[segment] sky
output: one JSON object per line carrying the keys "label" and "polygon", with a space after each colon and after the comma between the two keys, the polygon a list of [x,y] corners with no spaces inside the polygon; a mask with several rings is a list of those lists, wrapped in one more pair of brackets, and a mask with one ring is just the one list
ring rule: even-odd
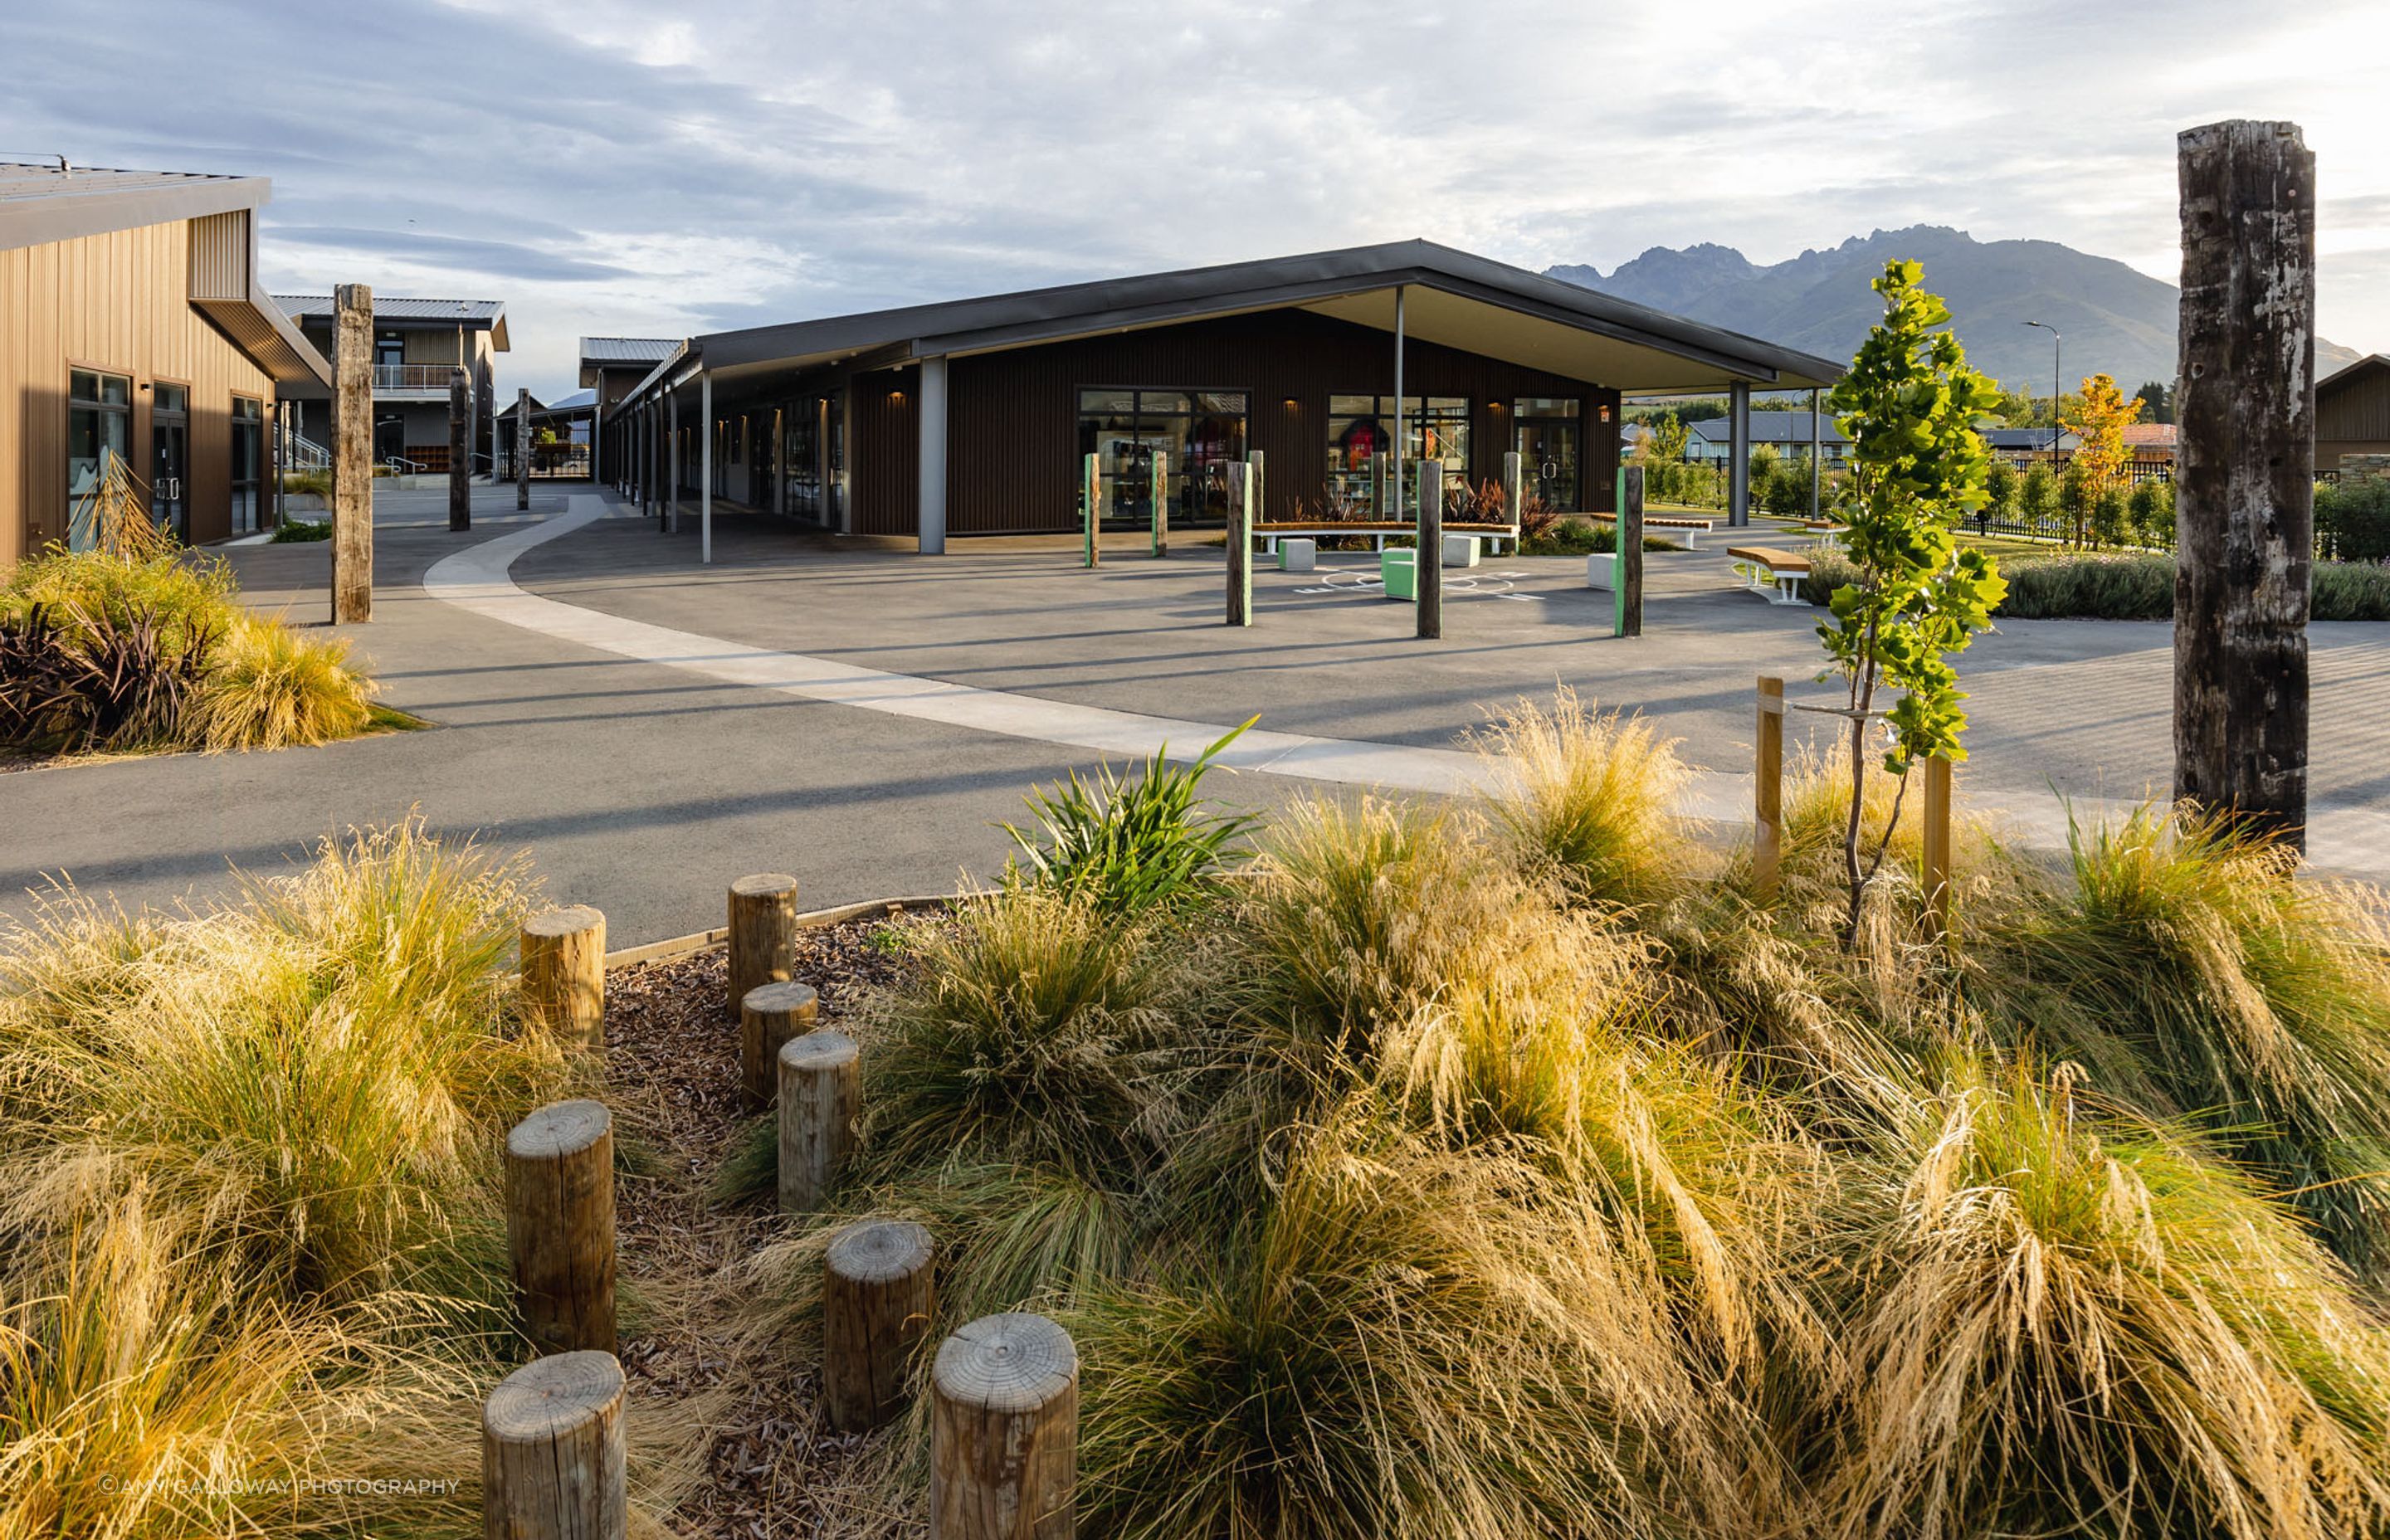
{"label": "sky", "polygon": [[489,0],[0,0],[0,55],[12,64],[0,109],[0,157],[271,176],[261,257],[270,289],[317,293],[353,280],[383,293],[503,300],[514,345],[499,378],[550,399],[571,390],[581,335],[665,336],[1420,236],[1527,267],[1588,262],[1607,271],[1650,248],[1716,241],[1765,263],[1879,228],[1951,225],[1983,238],[2047,237],[2173,279],[2178,271],[2175,134],[2224,117],[2290,118],[2319,157],[2319,333],[2364,352],[2390,350],[2390,4],[2180,3],[1638,4],[1075,4],[592,0],[543,7]]}

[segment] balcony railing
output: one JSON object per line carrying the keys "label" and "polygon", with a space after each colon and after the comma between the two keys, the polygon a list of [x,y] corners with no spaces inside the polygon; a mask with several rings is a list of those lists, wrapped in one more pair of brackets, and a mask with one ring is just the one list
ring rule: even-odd
{"label": "balcony railing", "polygon": [[445,394],[457,366],[447,364],[379,364],[374,366],[373,390],[379,394],[413,393]]}

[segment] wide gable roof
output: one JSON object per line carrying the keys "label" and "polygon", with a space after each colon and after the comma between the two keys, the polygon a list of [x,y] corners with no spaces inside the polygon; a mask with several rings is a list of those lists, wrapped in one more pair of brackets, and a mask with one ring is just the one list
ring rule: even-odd
{"label": "wide gable roof", "polygon": [[251,176],[92,168],[68,165],[0,162],[0,250],[260,207],[270,197],[270,179]]}
{"label": "wide gable roof", "polygon": [[1299,308],[1392,333],[1397,291],[1402,292],[1406,334],[1605,386],[1639,391],[1722,389],[1735,380],[1775,389],[1830,384],[1844,372],[1838,364],[1421,239],[1106,280],[702,335],[658,367],[634,396],[698,366],[724,377],[864,360],[874,365],[996,352],[1079,337],[1272,309]]}

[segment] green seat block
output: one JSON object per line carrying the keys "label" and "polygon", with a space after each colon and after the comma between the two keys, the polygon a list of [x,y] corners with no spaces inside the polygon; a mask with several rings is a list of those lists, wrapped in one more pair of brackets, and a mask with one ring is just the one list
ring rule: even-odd
{"label": "green seat block", "polygon": [[1415,550],[1384,550],[1380,553],[1381,580],[1387,598],[1417,601]]}

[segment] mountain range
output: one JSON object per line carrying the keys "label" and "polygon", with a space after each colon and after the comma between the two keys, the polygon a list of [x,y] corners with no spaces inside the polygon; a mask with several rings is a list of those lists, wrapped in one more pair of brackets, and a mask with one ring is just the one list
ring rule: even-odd
{"label": "mountain range", "polygon": [[[2052,378],[2051,338],[2024,322],[2041,320],[2062,333],[2063,388],[2073,391],[2088,374],[2106,371],[2129,393],[2144,381],[2172,381],[2177,368],[2178,288],[2124,264],[2051,241],[2015,239],[1982,242],[1956,228],[1919,225],[1896,231],[1880,230],[1772,264],[1754,264],[1733,248],[1705,243],[1680,249],[1655,247],[1605,275],[1593,265],[1569,264],[1547,268],[1548,276],[1828,358],[1849,359],[1882,312],[1869,285],[1891,260],[1908,258],[1923,264],[1925,287],[1947,300],[1972,363],[2012,390],[2046,395]],[[2318,340],[2319,376],[2357,359],[2357,352]]]}

